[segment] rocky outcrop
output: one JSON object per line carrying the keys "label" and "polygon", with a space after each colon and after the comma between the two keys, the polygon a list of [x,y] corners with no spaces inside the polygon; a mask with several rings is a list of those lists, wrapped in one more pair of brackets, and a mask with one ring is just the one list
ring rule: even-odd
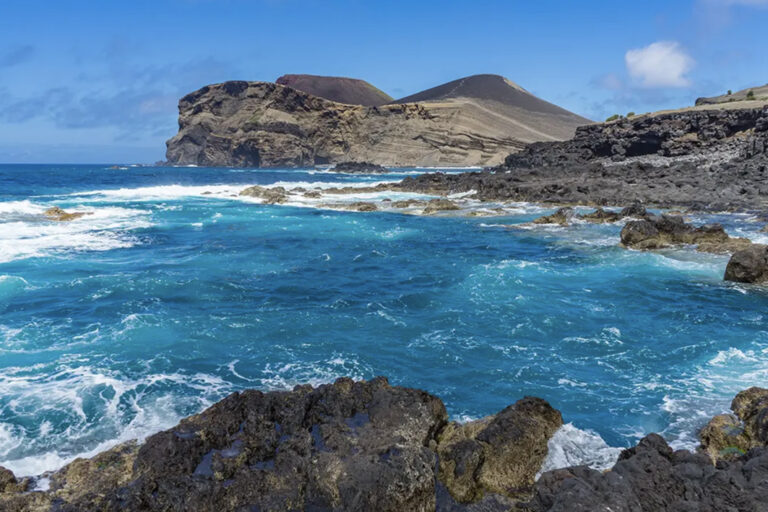
{"label": "rocky outcrop", "polygon": [[581,215],[577,215],[572,207],[564,207],[560,208],[553,214],[540,217],[534,220],[532,224],[556,224],[562,226],[567,226],[573,219],[577,219],[592,223],[600,224],[617,222],[627,218],[645,218],[647,214],[645,207],[638,203],[623,208],[620,212],[609,211],[599,207],[594,211],[590,213]]}
{"label": "rocky outcrop", "polygon": [[423,213],[427,215],[443,211],[453,211],[460,210],[460,208],[457,204],[452,201],[447,199],[436,198],[428,201],[424,210]]}
{"label": "rocky outcrop", "polygon": [[264,393],[257,391],[236,392],[200,414],[183,420],[176,427],[149,437],[144,444],[126,443],[90,459],[79,459],[51,475],[50,491],[26,493],[10,471],[0,469],[0,510],[46,510],[68,511],[91,510],[233,511],[256,510],[434,511],[440,503],[456,504],[446,488],[465,501],[487,500],[502,503],[529,492],[546,453],[548,440],[562,422],[560,414],[541,399],[525,398],[498,414],[469,427],[448,422],[445,407],[438,398],[418,390],[390,386],[384,377],[365,382],[340,379],[330,386],[297,386],[293,391]]}
{"label": "rocky outcrop", "polygon": [[543,216],[538,218],[533,221],[534,224],[555,224],[563,226],[566,226],[575,215],[573,208],[569,207],[562,207],[552,214]]}
{"label": "rocky outcrop", "polygon": [[240,196],[251,197],[261,199],[264,204],[281,204],[287,201],[288,197],[287,190],[283,187],[275,187],[269,188],[258,186],[252,186],[242,190],[239,194]]}
{"label": "rocky outcrop", "polygon": [[51,474],[48,491],[31,491],[34,481],[16,478],[11,472],[0,467],[0,510],[12,512],[42,511],[72,512],[84,510],[115,511],[277,511],[300,510],[497,512],[515,510],[542,512],[727,510],[760,511],[768,509],[768,389],[751,388],[738,394],[732,404],[733,415],[716,416],[701,432],[702,447],[697,453],[671,449],[661,437],[652,433],[624,452],[610,471],[602,472],[579,466],[545,472],[535,481],[548,450],[548,443],[562,423],[561,414],[543,400],[527,396],[493,416],[462,424],[448,421],[444,405],[438,398],[419,390],[391,386],[385,378],[357,382],[344,378],[316,388],[306,385],[288,391],[264,393],[252,390],[233,394],[198,415],[188,417],[172,428],[149,437],[143,444],[125,443],[89,459],[79,459]]}
{"label": "rocky outcrop", "polygon": [[541,142],[530,144],[522,151],[509,155],[501,166],[481,172],[454,174],[434,173],[405,179],[402,183],[404,190],[445,194],[475,191],[478,199],[563,203],[594,205],[613,205],[637,202],[663,207],[684,206],[697,210],[759,209],[767,206],[768,188],[768,107],[762,108],[695,110],[632,117],[615,122],[580,126],[573,139],[562,142]]}
{"label": "rocky outcrop", "polygon": [[[526,143],[543,140],[561,140],[572,135],[576,127],[589,121],[541,100],[500,77],[484,75],[462,79],[479,87],[466,89],[466,94],[489,93],[478,96],[454,96],[418,101],[372,106],[354,105],[336,102],[283,85],[273,83],[235,81],[207,86],[182,98],[179,104],[179,133],[167,142],[167,161],[172,164],[219,166],[276,167],[302,167],[348,161],[366,161],[387,166],[470,166],[499,164],[507,153],[520,150]],[[510,92],[505,97],[499,90]],[[488,90],[488,83],[496,84]]]}
{"label": "rocky outcrop", "polygon": [[731,257],[726,267],[724,279],[728,281],[747,283],[761,283],[768,282],[768,246],[761,244],[754,244],[749,247],[734,253]]}
{"label": "rocky outcrop", "polygon": [[621,512],[724,511],[759,512],[768,510],[768,449],[764,446],[750,451],[747,455],[733,462],[714,465],[706,454],[672,449],[658,434],[651,434],[639,442],[637,446],[624,451],[610,471],[604,473],[581,466],[557,470],[543,474],[536,484],[534,499],[522,509],[531,512],[581,512],[604,511]]}
{"label": "rocky outcrop", "polygon": [[702,429],[699,435],[701,440],[701,450],[708,454],[713,461],[724,460],[736,460],[743,456],[752,449],[768,445],[768,389],[752,387],[737,394],[731,405],[732,414],[724,414],[716,416]]}
{"label": "rocky outcrop", "polygon": [[480,501],[488,492],[514,498],[529,496],[534,484],[534,477],[541,467],[547,454],[547,443],[563,422],[560,414],[542,399],[527,397],[500,412],[496,416],[464,424],[451,423],[441,431],[438,440],[439,478],[456,501],[463,503]]}
{"label": "rocky outcrop", "polygon": [[75,220],[87,215],[92,215],[92,212],[68,212],[64,210],[59,207],[51,207],[42,214],[49,219],[55,221],[61,222],[65,222]]}
{"label": "rocky outcrop", "polygon": [[[621,242],[624,247],[643,250],[648,249],[658,249],[678,245],[698,245],[700,249],[710,252],[724,252],[728,247],[741,243],[752,244],[747,239],[731,239],[720,224],[709,224],[698,227],[686,223],[682,217],[669,215],[649,215],[643,220],[632,221],[626,224],[621,232]],[[740,241],[734,244],[734,240]]]}
{"label": "rocky outcrop", "polygon": [[378,174],[388,173],[389,171],[387,168],[370,162],[340,162],[333,167],[334,170],[338,172],[351,173]]}

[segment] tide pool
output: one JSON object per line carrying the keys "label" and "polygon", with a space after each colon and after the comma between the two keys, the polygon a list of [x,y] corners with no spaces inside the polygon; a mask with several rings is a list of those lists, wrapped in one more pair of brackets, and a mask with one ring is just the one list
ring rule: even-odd
{"label": "tide pool", "polygon": [[[648,432],[660,432],[676,447],[695,447],[697,430],[713,415],[725,411],[736,391],[768,381],[768,294],[764,289],[722,282],[727,257],[697,253],[689,248],[645,253],[618,248],[620,225],[595,225],[515,227],[549,211],[534,205],[510,205],[502,217],[415,216],[385,211],[364,213],[322,209],[308,200],[268,206],[236,195],[249,185],[315,188],[372,184],[424,171],[414,169],[391,175],[345,175],[326,171],[84,166],[20,166],[0,165],[0,464],[24,476],[54,469],[76,456],[94,453],[122,440],[145,437],[241,388],[285,389],[301,383],[320,384],[344,375],[363,379],[385,374],[393,384],[422,388],[440,397],[456,420],[492,414],[527,394],[546,398],[571,424],[560,442],[626,447]],[[695,216],[694,222],[721,221],[731,234],[766,242],[761,223],[745,215]],[[41,214],[53,205],[93,214],[65,224],[45,220]],[[343,200],[396,198],[384,192],[378,197],[351,195]]]}

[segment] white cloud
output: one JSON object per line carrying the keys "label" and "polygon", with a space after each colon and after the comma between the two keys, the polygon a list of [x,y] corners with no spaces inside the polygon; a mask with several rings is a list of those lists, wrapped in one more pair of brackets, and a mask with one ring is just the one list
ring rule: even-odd
{"label": "white cloud", "polygon": [[642,87],[686,87],[690,85],[690,80],[685,76],[694,65],[694,61],[677,42],[669,41],[659,41],[642,48],[627,51],[625,57],[626,67],[631,77],[639,82]]}

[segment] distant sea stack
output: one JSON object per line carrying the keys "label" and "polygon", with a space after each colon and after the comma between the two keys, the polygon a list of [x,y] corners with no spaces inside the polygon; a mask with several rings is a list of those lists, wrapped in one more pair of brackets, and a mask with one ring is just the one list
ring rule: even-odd
{"label": "distant sea stack", "polygon": [[207,86],[182,98],[179,104],[179,133],[167,142],[168,163],[183,165],[265,167],[301,167],[332,164],[347,161],[368,162],[391,167],[424,166],[483,166],[500,164],[507,154],[517,152],[530,142],[564,140],[572,137],[577,127],[590,121],[536,97],[499,75],[476,75],[451,82],[393,102],[378,104],[388,98],[381,91],[361,80],[303,75],[287,75],[277,80],[282,83],[236,81]]}

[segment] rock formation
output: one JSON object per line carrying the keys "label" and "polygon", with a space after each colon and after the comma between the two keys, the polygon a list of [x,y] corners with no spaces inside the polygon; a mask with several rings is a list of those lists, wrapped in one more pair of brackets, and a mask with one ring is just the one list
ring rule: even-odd
{"label": "rock formation", "polygon": [[[384,377],[367,382],[344,379],[320,387],[300,386],[289,392],[245,391],[231,395],[200,414],[183,420],[176,427],[149,437],[144,444],[126,443],[90,459],[78,459],[50,476],[50,491],[24,493],[29,481],[19,482],[8,470],[0,470],[0,510],[36,510],[135,510],[224,511],[257,510],[434,511],[439,494],[446,489],[462,501],[507,501],[522,493],[530,495],[535,476],[547,452],[547,441],[562,423],[561,415],[542,400],[528,397],[471,427],[450,423],[441,400],[422,391],[390,386]],[[459,503],[446,494],[439,499],[446,503]],[[446,488],[437,475],[446,474]]]}
{"label": "rock formation", "polygon": [[433,173],[404,179],[401,186],[406,190],[442,194],[476,192],[477,199],[564,203],[594,205],[614,205],[638,202],[665,207],[684,206],[699,210],[754,209],[766,207],[768,191],[768,108],[720,109],[713,107],[709,110],[694,110],[638,116],[609,123],[595,124],[578,128],[573,139],[562,142],[540,142],[531,144],[522,151],[509,155],[501,166],[481,172],[454,174]]}
{"label": "rock formation", "polygon": [[340,162],[333,167],[334,170],[338,172],[351,173],[363,173],[370,174],[375,173],[380,174],[389,172],[388,168],[369,162]]}
{"label": "rock formation", "polygon": [[526,143],[544,140],[560,140],[570,137],[577,127],[590,121],[539,99],[503,78],[495,75],[479,75],[461,80],[462,86],[456,94],[434,94],[428,91],[417,99],[375,106],[354,105],[339,103],[283,85],[264,82],[229,82],[207,86],[182,98],[179,104],[179,133],[167,142],[168,163],[218,166],[295,167],[351,161],[367,161],[388,166],[470,166],[499,164],[507,153],[522,149]]}
{"label": "rock formation", "polygon": [[730,281],[748,283],[761,283],[768,282],[768,246],[761,244],[754,244],[749,247],[734,253],[731,257],[726,267],[724,279]]}
{"label": "rock formation", "polygon": [[11,472],[0,467],[0,510],[12,512],[43,511],[233,511],[343,510],[356,511],[576,511],[764,511],[768,500],[768,389],[751,388],[738,394],[732,404],[734,415],[718,415],[702,430],[700,451],[672,450],[660,436],[650,433],[634,447],[624,450],[612,469],[604,473],[581,466],[548,471],[535,480],[548,451],[548,442],[562,424],[561,414],[543,400],[527,396],[495,415],[465,424],[449,422],[443,402],[424,391],[392,386],[383,378],[357,382],[344,378],[320,387],[298,386],[291,391],[264,393],[252,390],[232,394],[200,414],[185,419],[172,428],[149,437],[142,445],[128,441],[90,459],[78,459],[50,475],[50,489],[33,491],[34,479],[17,479]]}
{"label": "rock formation", "polygon": [[648,249],[657,249],[680,245],[697,245],[699,250],[703,252],[728,252],[732,249],[752,245],[748,239],[730,237],[720,224],[709,224],[697,227],[687,223],[680,216],[664,215],[647,215],[645,219],[632,221],[626,224],[621,232],[621,242],[624,247],[643,250]]}

